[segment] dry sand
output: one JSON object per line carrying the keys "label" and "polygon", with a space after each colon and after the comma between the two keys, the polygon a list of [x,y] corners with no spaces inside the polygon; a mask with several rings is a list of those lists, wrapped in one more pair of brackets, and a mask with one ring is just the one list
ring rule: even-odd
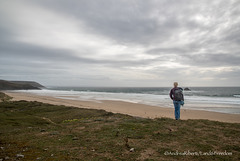
{"label": "dry sand", "polygon": [[[50,104],[61,105],[71,106],[83,108],[96,109],[102,109],[111,112],[116,113],[129,114],[127,115],[142,117],[147,118],[151,118],[166,117],[175,119],[174,118],[174,108],[162,108],[160,107],[141,104],[125,102],[121,101],[112,101],[104,100],[99,102],[95,101],[86,101],[76,100],[62,99],[49,96],[42,96],[34,94],[25,93],[17,92],[4,92],[9,96],[13,97],[13,100],[18,100],[37,101]],[[205,119],[218,121],[225,122],[236,123],[240,123],[240,114],[229,114],[214,112],[203,111],[197,110],[181,109],[181,119],[185,120],[188,119]]]}

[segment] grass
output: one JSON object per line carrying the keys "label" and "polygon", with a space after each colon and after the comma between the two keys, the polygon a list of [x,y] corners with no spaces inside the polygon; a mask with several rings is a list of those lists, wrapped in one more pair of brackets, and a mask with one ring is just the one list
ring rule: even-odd
{"label": "grass", "polygon": [[13,98],[9,96],[2,92],[0,92],[0,102],[8,101],[12,99]]}
{"label": "grass", "polygon": [[[115,114],[101,110],[82,109],[73,107],[59,106],[37,102],[17,101],[12,102],[8,101],[0,102],[0,159],[5,159],[14,160],[18,159],[23,160],[116,160],[240,160],[240,124],[234,123],[226,123],[204,120],[183,120],[177,121],[169,118],[149,119],[139,118],[121,114]],[[219,155],[218,152],[226,152],[232,152],[232,155]],[[205,155],[192,155],[194,152],[205,153]],[[16,155],[21,153],[25,158]],[[187,155],[179,155],[186,151]],[[169,155],[174,153],[178,155]]]}

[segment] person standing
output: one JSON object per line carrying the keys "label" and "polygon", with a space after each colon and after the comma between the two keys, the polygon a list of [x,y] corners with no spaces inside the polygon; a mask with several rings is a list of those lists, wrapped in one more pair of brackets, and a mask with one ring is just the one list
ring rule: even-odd
{"label": "person standing", "polygon": [[178,82],[174,82],[174,88],[172,88],[169,94],[171,99],[173,100],[173,102],[175,110],[175,119],[178,120],[180,119],[180,106],[183,105],[184,105],[184,101],[183,90],[181,87],[178,87]]}

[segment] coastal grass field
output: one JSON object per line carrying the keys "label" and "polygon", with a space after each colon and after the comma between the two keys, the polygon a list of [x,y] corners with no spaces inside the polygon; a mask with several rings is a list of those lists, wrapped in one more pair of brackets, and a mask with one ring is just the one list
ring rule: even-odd
{"label": "coastal grass field", "polygon": [[60,106],[38,102],[16,101],[10,101],[11,98],[0,92],[1,101],[0,104],[0,159],[5,160],[107,160],[240,160],[240,124],[236,123],[226,123],[214,121],[202,120],[181,120],[177,121],[169,118],[148,119],[119,114],[110,113],[103,110],[83,109],[74,107]]}

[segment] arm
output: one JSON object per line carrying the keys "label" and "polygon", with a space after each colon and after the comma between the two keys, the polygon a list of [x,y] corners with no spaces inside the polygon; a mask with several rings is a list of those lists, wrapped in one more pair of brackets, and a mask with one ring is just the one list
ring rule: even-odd
{"label": "arm", "polygon": [[173,91],[172,88],[169,94],[170,97],[173,101]]}

